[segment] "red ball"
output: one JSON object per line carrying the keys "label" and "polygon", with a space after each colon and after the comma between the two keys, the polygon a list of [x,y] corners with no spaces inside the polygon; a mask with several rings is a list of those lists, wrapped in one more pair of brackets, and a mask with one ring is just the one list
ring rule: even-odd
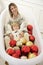
{"label": "red ball", "polygon": [[36,45],[32,45],[31,47],[31,51],[34,52],[38,53],[38,47]]}
{"label": "red ball", "polygon": [[38,53],[34,52],[33,52],[37,57],[38,55]]}
{"label": "red ball", "polygon": [[16,44],[16,40],[11,40],[9,44],[10,44],[11,47],[14,47]]}
{"label": "red ball", "polygon": [[31,35],[30,37],[29,35],[29,40],[33,42],[35,41],[35,37]]}
{"label": "red ball", "polygon": [[32,35],[32,31],[28,31],[28,33]]}
{"label": "red ball", "polygon": [[19,48],[17,51],[16,49],[16,53],[19,57],[21,54],[21,52]]}
{"label": "red ball", "polygon": [[21,51],[24,53],[29,53],[30,51],[30,47],[28,46],[24,46],[26,45],[22,46]]}
{"label": "red ball", "polygon": [[16,52],[11,48],[7,49],[6,52],[10,55],[14,54]]}
{"label": "red ball", "polygon": [[16,53],[12,55],[12,57],[17,58],[19,58],[18,53],[17,55]]}
{"label": "red ball", "polygon": [[33,26],[31,25],[27,25],[27,29],[28,31],[32,31],[33,30]]}

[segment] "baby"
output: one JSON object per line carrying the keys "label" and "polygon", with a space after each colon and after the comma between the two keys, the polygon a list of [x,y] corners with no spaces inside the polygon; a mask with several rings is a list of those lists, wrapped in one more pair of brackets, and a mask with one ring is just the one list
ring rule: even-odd
{"label": "baby", "polygon": [[11,26],[12,30],[12,31],[9,35],[10,39],[14,38],[16,41],[20,39],[20,38],[24,36],[24,32],[22,31],[21,31],[19,23],[15,22],[14,24],[13,22]]}
{"label": "baby", "polygon": [[[24,35],[25,32],[27,32],[26,29],[24,29],[25,27],[24,28],[21,28],[23,25],[22,24],[20,25],[19,23],[15,22],[11,24],[12,32],[9,34],[10,39],[15,39],[17,42],[20,38],[22,38]],[[22,25],[22,26],[21,25]],[[21,27],[20,27],[21,26]]]}
{"label": "baby", "polygon": [[[10,39],[14,39],[18,37],[18,30],[20,29],[20,25],[16,22],[15,22],[10,25],[11,27],[11,32],[9,29],[7,32],[4,36],[6,37],[7,35]],[[9,33],[9,31],[10,31],[10,32]]]}

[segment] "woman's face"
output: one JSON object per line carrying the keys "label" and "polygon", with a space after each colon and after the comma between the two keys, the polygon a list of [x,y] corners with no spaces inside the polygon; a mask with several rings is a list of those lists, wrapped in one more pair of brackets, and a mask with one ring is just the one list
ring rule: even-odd
{"label": "woman's face", "polygon": [[12,6],[11,5],[10,9],[14,16],[17,16],[18,14],[18,9],[16,7]]}

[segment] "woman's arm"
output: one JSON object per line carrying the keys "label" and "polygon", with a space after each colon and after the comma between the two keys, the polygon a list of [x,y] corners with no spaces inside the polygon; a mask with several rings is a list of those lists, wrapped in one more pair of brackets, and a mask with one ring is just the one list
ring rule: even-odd
{"label": "woman's arm", "polygon": [[27,31],[27,27],[26,29],[27,25],[25,21],[20,25],[20,29],[24,31]]}
{"label": "woman's arm", "polygon": [[12,29],[11,30],[11,25],[7,23],[6,25],[5,23],[5,33],[6,35],[10,33],[11,33]]}

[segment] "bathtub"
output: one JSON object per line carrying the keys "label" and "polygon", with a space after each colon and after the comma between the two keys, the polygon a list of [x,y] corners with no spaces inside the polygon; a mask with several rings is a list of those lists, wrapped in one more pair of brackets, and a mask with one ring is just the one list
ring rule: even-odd
{"label": "bathtub", "polygon": [[32,11],[27,8],[29,7],[22,5],[18,5],[19,13],[20,11],[21,15],[23,15],[26,20],[26,22],[33,25],[33,35],[34,35],[36,39],[35,42],[39,49],[39,55],[37,57],[30,59],[26,59],[26,60],[14,58],[10,56],[5,52],[4,41],[3,36],[4,32],[3,28],[4,30],[4,25],[9,19],[8,7],[4,10],[0,16],[0,55],[3,59],[9,63],[9,65],[35,65],[39,63],[43,60],[43,41],[41,37],[41,36],[37,22],[37,20],[36,20],[34,15]]}

